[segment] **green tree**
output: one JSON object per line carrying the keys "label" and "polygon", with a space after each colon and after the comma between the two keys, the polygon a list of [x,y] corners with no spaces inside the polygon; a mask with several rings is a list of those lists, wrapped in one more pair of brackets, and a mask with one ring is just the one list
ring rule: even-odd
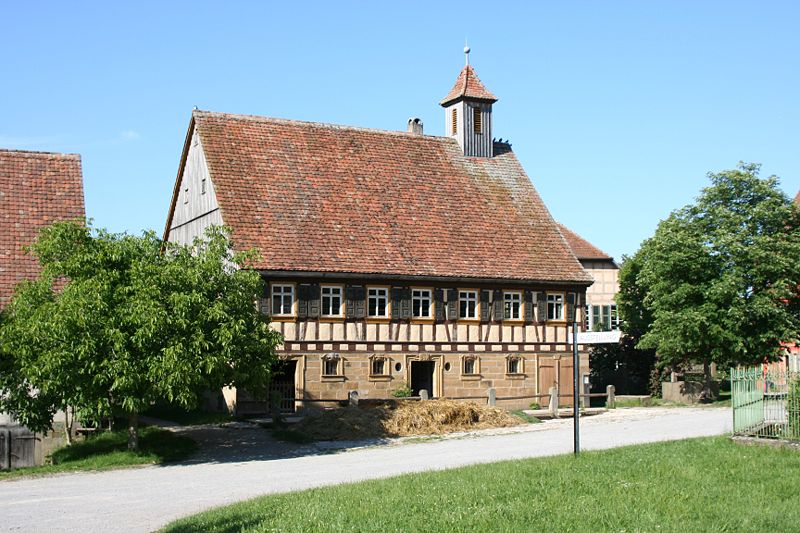
{"label": "green tree", "polygon": [[59,409],[87,416],[125,414],[129,421],[129,448],[138,448],[138,414],[160,399],[189,408],[198,406],[204,391],[232,385],[244,387],[256,395],[265,395],[279,335],[269,328],[268,319],[256,310],[255,300],[263,294],[263,282],[257,272],[247,268],[253,253],[235,254],[223,228],[213,228],[187,248],[162,241],[151,231],[140,236],[95,231],[74,223],[58,223],[43,230],[32,249],[43,269],[39,279],[19,285],[0,331],[0,407],[34,430],[51,426],[54,413]]}
{"label": "green tree", "polygon": [[622,319],[631,326],[643,332],[637,348],[657,350],[660,366],[679,367],[688,363],[703,363],[706,379],[705,395],[710,396],[710,364],[714,362],[722,366],[757,363],[778,358],[782,352],[781,342],[796,340],[799,328],[797,287],[800,282],[800,221],[797,209],[779,188],[779,180],[774,176],[760,180],[758,164],[741,164],[737,169],[708,174],[712,184],[703,190],[695,203],[674,212],[659,225],[653,237],[645,241],[629,263],[622,265],[619,300]]}

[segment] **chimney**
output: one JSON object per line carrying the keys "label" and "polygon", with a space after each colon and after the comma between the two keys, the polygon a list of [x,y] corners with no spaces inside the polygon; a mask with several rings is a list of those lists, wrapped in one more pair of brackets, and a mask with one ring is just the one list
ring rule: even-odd
{"label": "chimney", "polygon": [[423,135],[423,123],[420,118],[413,117],[408,119],[408,123],[407,132],[417,135]]}

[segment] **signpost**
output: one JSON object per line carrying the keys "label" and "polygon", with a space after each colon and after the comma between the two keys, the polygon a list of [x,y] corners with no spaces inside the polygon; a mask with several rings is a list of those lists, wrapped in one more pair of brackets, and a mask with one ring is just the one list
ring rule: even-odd
{"label": "signpost", "polygon": [[621,331],[587,332],[578,332],[577,316],[578,312],[573,312],[573,368],[574,372],[573,393],[574,429],[574,453],[577,457],[580,451],[579,414],[579,394],[580,386],[578,344],[618,343],[621,335]]}

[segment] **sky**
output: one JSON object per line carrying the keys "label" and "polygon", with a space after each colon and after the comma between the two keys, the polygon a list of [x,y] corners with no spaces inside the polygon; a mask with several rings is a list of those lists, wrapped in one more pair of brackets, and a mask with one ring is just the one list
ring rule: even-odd
{"label": "sky", "polygon": [[438,104],[453,84],[464,63],[465,38],[471,47],[470,61],[484,84],[500,99],[494,106],[493,135],[508,140],[554,217],[617,259],[634,253],[667,214],[693,201],[708,182],[707,172],[734,168],[739,161],[762,163],[762,175],[779,175],[784,193],[795,196],[800,183],[800,2],[673,1],[381,2],[45,2],[4,0],[0,25],[0,148],[81,153],[87,214],[99,228],[136,233],[148,228],[162,233],[192,108],[405,131],[408,117],[421,117],[427,134],[444,134],[445,114]]}

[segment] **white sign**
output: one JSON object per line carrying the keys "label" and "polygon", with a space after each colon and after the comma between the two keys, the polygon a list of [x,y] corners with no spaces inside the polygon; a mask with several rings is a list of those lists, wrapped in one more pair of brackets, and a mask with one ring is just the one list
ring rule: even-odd
{"label": "white sign", "polygon": [[620,339],[621,333],[620,331],[605,331],[601,332],[578,332],[577,339],[578,344],[589,344],[612,343],[618,343]]}

